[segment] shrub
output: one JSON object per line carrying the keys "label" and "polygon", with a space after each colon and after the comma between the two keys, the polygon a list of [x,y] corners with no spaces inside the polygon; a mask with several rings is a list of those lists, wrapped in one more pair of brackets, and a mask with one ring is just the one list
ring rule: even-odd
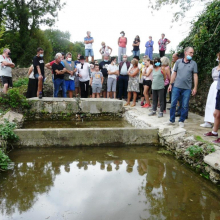
{"label": "shrub", "polygon": [[24,95],[20,94],[19,90],[16,88],[11,88],[13,89],[9,89],[8,93],[6,94],[1,95],[0,100],[0,104],[4,105],[5,108],[12,108],[17,109],[15,108],[22,109],[29,109],[30,107],[30,105],[26,99],[26,97]]}
{"label": "shrub", "polygon": [[201,147],[194,145],[192,147],[191,145],[188,149],[187,147],[187,151],[189,151],[191,157],[197,157],[201,155],[203,151],[203,149]]}
{"label": "shrub", "polygon": [[3,124],[0,124],[0,139],[7,141],[13,142],[14,141],[18,140],[18,136],[14,133],[14,129],[16,129],[16,124],[14,123],[12,123],[5,119]]}
{"label": "shrub", "polygon": [[0,170],[7,170],[8,168],[8,166],[11,161],[7,155],[0,149]]}
{"label": "shrub", "polygon": [[27,78],[19,78],[15,83],[14,81],[13,86],[16,87],[20,87],[24,85],[28,85],[28,83],[29,79]]}

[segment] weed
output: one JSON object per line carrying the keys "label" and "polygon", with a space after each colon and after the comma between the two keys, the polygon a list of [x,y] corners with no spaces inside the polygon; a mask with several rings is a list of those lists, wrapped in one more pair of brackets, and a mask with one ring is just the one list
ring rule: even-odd
{"label": "weed", "polygon": [[192,145],[194,146],[189,146],[191,147],[187,148],[187,151],[189,151],[191,157],[196,157],[201,156],[201,155],[203,151],[204,150],[200,147],[196,145]]}
{"label": "weed", "polygon": [[7,155],[0,149],[0,170],[7,170],[8,168],[8,166],[11,161]]}
{"label": "weed", "polygon": [[14,129],[16,128],[16,124],[14,123],[9,122],[7,119],[5,119],[3,124],[0,124],[0,139],[11,142],[17,141],[18,140],[18,136],[14,133]]}

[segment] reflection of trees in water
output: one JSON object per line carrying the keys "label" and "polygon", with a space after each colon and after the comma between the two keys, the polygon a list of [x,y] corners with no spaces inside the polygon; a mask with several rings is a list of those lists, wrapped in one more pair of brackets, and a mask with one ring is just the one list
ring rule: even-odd
{"label": "reflection of trees in water", "polygon": [[[220,218],[218,201],[210,206],[211,201],[213,203],[213,198],[209,197],[207,192],[195,184],[193,184],[190,176],[186,175],[181,167],[176,168],[174,164],[168,163],[162,163],[158,160],[148,159],[150,160],[138,160],[138,171],[140,175],[146,174],[146,183],[144,180],[141,184],[141,187],[139,187],[139,195],[145,195],[146,199],[145,203],[147,208],[144,210],[146,214],[151,216],[146,218],[140,216],[140,219],[156,220],[161,219],[179,220],[192,219],[198,220],[203,219],[211,219],[210,214],[217,216],[216,219]],[[207,207],[211,207],[212,209],[207,210]]]}
{"label": "reflection of trees in water", "polygon": [[36,201],[38,194],[48,193],[53,184],[55,177],[58,172],[58,167],[54,166],[54,168],[52,163],[42,163],[23,163],[15,164],[13,170],[8,171],[8,175],[2,175],[3,179],[1,180],[0,201],[1,213],[4,214],[11,215],[18,209],[20,213],[24,212],[31,208]]}
{"label": "reflection of trees in water", "polygon": [[[218,201],[210,206],[210,203],[214,201],[205,190],[199,188],[189,180],[191,177],[184,174],[184,170],[178,165],[178,171],[174,164],[165,161],[161,162],[157,159],[141,159],[137,160],[113,160],[91,161],[77,160],[76,168],[85,170],[86,172],[90,166],[98,166],[102,170],[109,172],[121,170],[122,164],[125,172],[132,173],[136,162],[137,166],[137,171],[140,176],[146,176],[146,180],[143,181],[138,189],[139,191],[138,195],[142,195],[146,198],[145,201],[140,201],[146,205],[145,214],[151,217],[140,216],[140,219],[156,220],[161,219],[180,220],[195,216],[195,214],[200,215],[193,219],[210,219],[210,212],[212,216],[219,216],[219,211]],[[71,167],[70,165],[71,161],[67,162],[63,161],[45,162],[23,163],[15,164],[13,169],[4,174],[1,175],[0,196],[0,208],[3,215],[11,215],[18,209],[20,213],[24,212],[31,208],[38,199],[38,194],[48,193],[53,185],[56,175],[61,175],[61,166],[64,165],[64,171],[69,173]],[[213,209],[207,210],[207,205]],[[191,204],[190,199],[193,200]]]}

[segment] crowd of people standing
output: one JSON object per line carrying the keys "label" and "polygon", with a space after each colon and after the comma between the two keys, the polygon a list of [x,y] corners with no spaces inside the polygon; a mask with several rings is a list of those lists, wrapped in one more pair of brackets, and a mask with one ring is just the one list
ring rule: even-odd
{"label": "crowd of people standing", "polygon": [[[159,119],[166,113],[167,91],[170,95],[171,106],[170,109],[170,120],[165,124],[170,125],[175,124],[175,117],[179,115],[179,126],[184,128],[184,121],[188,118],[189,100],[191,95],[196,95],[198,84],[198,70],[197,63],[193,60],[194,50],[191,46],[184,49],[184,57],[181,58],[177,53],[173,54],[172,61],[172,67],[169,59],[165,55],[166,48],[170,41],[163,33],[158,41],[159,51],[159,56],[153,59],[154,43],[151,35],[145,45],[146,49],[142,62],[140,64],[140,38],[137,34],[132,44],[133,48],[133,58],[130,63],[126,54],[127,39],[123,30],[118,39],[118,64],[116,57],[110,57],[112,52],[112,48],[103,42],[99,51],[102,56],[102,60],[99,64],[94,58],[93,44],[94,40],[90,31],[87,31],[87,35],[84,39],[85,47],[85,57],[79,53],[75,62],[70,52],[65,53],[57,53],[54,60],[46,64],[44,62],[44,49],[39,47],[37,50],[37,54],[33,59],[33,64],[29,70],[29,81],[27,97],[43,97],[43,87],[45,79],[45,67],[51,69],[54,86],[54,97],[58,97],[59,91],[62,91],[62,96],[71,98],[75,95],[84,98],[92,97],[95,98],[112,98],[126,101],[125,106],[136,107],[137,100],[141,100],[140,105],[144,108],[148,108],[150,111],[148,115],[151,116],[158,115]],[[220,80],[219,76],[220,70],[220,64],[212,70],[212,76],[214,81],[210,88],[206,106],[204,123],[200,127],[211,127],[214,122],[213,131],[204,135],[218,137],[217,131],[220,124]],[[3,85],[3,92],[7,93],[8,88],[12,86],[12,78],[11,69],[15,66],[10,57],[12,52],[6,48],[0,56],[1,69],[0,74]],[[220,53],[218,53],[217,58],[218,64],[220,59]],[[91,63],[87,61],[91,55]],[[152,107],[150,100],[152,98]],[[216,142],[220,142],[219,138]],[[216,100],[212,97],[217,97]]]}

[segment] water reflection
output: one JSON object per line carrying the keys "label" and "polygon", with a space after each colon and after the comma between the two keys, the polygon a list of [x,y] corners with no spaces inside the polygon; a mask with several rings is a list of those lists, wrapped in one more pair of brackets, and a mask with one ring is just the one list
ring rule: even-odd
{"label": "water reflection", "polygon": [[24,219],[46,219],[49,215],[51,219],[150,219],[169,219],[173,220],[190,219],[201,219],[220,220],[220,191],[211,184],[205,181],[184,166],[180,164],[171,157],[158,155],[155,148],[147,147],[149,148],[115,148],[113,154],[108,154],[109,149],[97,148],[93,149],[85,148],[76,149],[17,150],[10,155],[15,162],[14,169],[6,173],[0,174],[0,207],[1,211],[0,218],[5,219],[12,218],[16,219],[21,217]]}

